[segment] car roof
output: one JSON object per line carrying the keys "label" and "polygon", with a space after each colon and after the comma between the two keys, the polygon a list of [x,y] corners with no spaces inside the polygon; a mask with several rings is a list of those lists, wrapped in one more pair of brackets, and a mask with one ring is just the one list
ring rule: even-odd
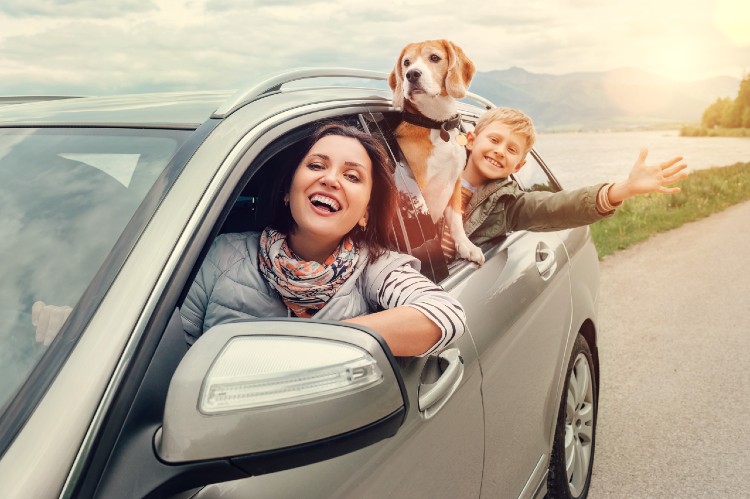
{"label": "car roof", "polygon": [[[346,68],[298,68],[257,79],[238,91],[229,90],[150,93],[93,97],[67,98],[63,96],[21,96],[0,98],[0,127],[11,125],[65,125],[74,126],[99,125],[195,128],[211,117],[223,118],[247,104],[265,96],[291,91],[284,85],[302,80],[318,79],[316,88],[321,90],[319,95],[308,97],[313,101],[337,100],[322,90],[320,79],[338,79],[338,93],[345,94],[347,99],[357,99],[353,88],[341,79],[387,80],[387,74],[370,71]],[[372,88],[368,92],[372,97]],[[301,101],[298,95],[295,101]]]}
{"label": "car roof", "polygon": [[[270,96],[289,94],[289,99],[272,98],[268,108],[261,107],[260,112],[272,114],[288,106],[300,105],[304,103],[319,103],[345,100],[367,102],[373,101],[390,102],[390,90],[381,88],[361,87],[350,82],[363,80],[376,81],[383,86],[388,78],[386,73],[346,68],[298,68],[258,79],[245,88],[238,91],[227,90],[151,93],[95,97],[27,96],[0,98],[0,123],[0,128],[12,126],[114,126],[137,127],[195,128],[210,118],[225,118],[240,108]],[[315,80],[317,86],[296,88],[288,83]],[[482,104],[492,104],[478,96],[469,93],[470,98]],[[333,85],[324,86],[323,80],[329,81],[333,78],[337,82]]]}
{"label": "car roof", "polygon": [[41,125],[58,124],[80,125],[89,124],[102,124],[194,127],[207,120],[218,106],[232,95],[233,90],[219,91],[171,92],[57,99],[0,106],[0,127],[4,124],[37,124]]}

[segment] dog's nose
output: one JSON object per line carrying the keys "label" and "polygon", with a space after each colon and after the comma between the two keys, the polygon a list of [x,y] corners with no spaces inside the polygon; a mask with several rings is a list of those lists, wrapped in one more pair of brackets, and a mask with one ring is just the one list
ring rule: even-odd
{"label": "dog's nose", "polygon": [[418,69],[412,69],[408,71],[407,70],[406,76],[407,80],[412,83],[416,82],[420,78],[422,74],[420,70]]}

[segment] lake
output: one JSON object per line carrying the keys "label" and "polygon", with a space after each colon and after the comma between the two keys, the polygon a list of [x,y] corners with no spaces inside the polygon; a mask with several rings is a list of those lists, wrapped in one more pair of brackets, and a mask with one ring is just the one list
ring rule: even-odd
{"label": "lake", "polygon": [[750,162],[750,138],[698,137],[680,137],[678,129],[653,131],[594,132],[586,133],[540,133],[537,138],[535,149],[550,167],[565,188],[574,188],[601,182],[622,180],[626,178],[639,153],[641,146],[649,149],[647,164],[659,163],[681,154],[691,170],[709,168],[715,166],[726,166],[739,162]]}

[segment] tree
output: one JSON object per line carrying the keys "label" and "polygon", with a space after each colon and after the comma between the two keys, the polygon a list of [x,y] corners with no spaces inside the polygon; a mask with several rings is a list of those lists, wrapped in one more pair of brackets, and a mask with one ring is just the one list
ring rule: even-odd
{"label": "tree", "polygon": [[736,113],[735,119],[737,127],[746,127],[750,126],[747,122],[746,117],[747,113],[750,109],[750,74],[746,74],[741,81],[737,96],[734,102],[734,105],[737,109],[733,112]]}
{"label": "tree", "polygon": [[705,110],[702,116],[701,124],[705,128],[714,128],[720,126],[722,121],[722,118],[725,112],[725,108],[729,107],[732,103],[731,99],[727,97],[728,98],[719,98]]}
{"label": "tree", "polygon": [[701,123],[704,128],[712,128],[720,126],[727,128],[731,128],[750,127],[750,72],[743,76],[739,86],[737,97],[734,99],[727,97],[718,99],[705,110],[702,116]]}
{"label": "tree", "polygon": [[742,122],[741,126],[744,128],[750,128],[750,106],[749,106],[744,109],[742,117]]}
{"label": "tree", "polygon": [[738,94],[735,103],[740,105],[743,110],[749,108],[750,108],[750,72],[744,76],[744,77],[740,84]]}
{"label": "tree", "polygon": [[720,125],[725,128],[740,128],[742,121],[742,109],[736,102],[732,102],[724,108],[721,119]]}

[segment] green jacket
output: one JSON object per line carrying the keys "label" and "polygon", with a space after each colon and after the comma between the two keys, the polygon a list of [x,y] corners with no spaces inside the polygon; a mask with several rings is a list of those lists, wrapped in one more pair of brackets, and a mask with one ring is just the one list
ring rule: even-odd
{"label": "green jacket", "polygon": [[471,198],[463,216],[465,231],[474,244],[480,245],[487,241],[516,230],[553,231],[587,225],[612,215],[615,211],[602,215],[596,210],[596,199],[598,192],[605,183],[573,190],[565,190],[558,192],[537,191],[527,192],[522,190],[514,180],[508,178],[493,181],[479,188]]}

